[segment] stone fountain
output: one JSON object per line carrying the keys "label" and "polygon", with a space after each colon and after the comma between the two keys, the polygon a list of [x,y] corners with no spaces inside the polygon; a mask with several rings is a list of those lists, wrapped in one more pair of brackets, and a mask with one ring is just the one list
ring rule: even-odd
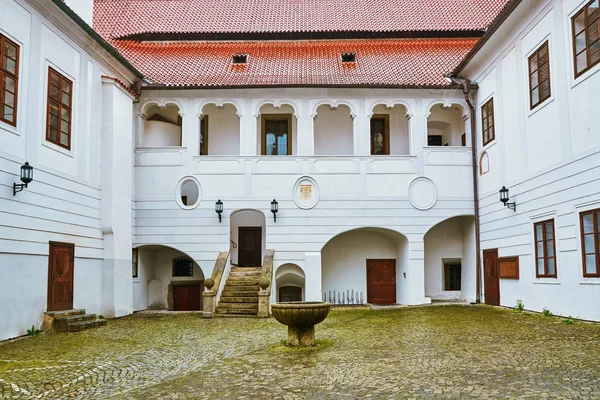
{"label": "stone fountain", "polygon": [[303,347],[312,347],[315,343],[315,333],[314,326],[324,320],[327,316],[331,308],[331,304],[327,302],[285,302],[283,303],[275,303],[271,305],[272,314],[277,321],[288,326],[288,338],[287,343],[290,346]]}

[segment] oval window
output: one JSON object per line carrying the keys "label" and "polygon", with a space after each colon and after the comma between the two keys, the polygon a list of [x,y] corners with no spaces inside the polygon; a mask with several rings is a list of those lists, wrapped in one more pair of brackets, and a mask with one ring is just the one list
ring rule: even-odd
{"label": "oval window", "polygon": [[201,200],[201,191],[200,184],[195,178],[191,177],[186,177],[179,182],[176,197],[177,202],[181,208],[188,209],[192,209],[198,206]]}

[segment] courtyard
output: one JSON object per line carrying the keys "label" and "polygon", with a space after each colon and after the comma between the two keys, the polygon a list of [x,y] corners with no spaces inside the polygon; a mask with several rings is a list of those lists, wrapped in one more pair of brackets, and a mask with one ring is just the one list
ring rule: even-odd
{"label": "courtyard", "polygon": [[485,306],[447,305],[378,310],[366,309],[334,309],[323,323],[317,326],[317,347],[313,349],[293,349],[285,346],[286,328],[272,319],[203,319],[201,314],[140,313],[110,321],[107,326],[79,333],[45,335],[0,343],[0,398],[161,399],[256,399],[473,398],[600,398],[600,325],[578,322],[568,326],[563,319]]}

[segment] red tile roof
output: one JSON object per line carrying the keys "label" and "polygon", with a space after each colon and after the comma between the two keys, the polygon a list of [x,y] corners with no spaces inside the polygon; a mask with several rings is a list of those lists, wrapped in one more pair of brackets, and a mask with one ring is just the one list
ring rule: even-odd
{"label": "red tile roof", "polygon": [[488,26],[510,0],[94,0],[94,27],[104,38],[117,38],[144,33],[262,33],[285,32],[380,32],[403,31],[461,31],[482,30]]}
{"label": "red tile roof", "polygon": [[[336,85],[363,85],[418,86],[445,85],[444,75],[452,70],[475,44],[478,39],[472,38],[454,39],[387,39],[365,40],[289,41],[232,42],[144,42],[121,40],[112,40],[116,47],[153,83],[172,86],[222,86],[313,85],[321,86]],[[232,54],[249,54],[248,65],[232,65]],[[356,64],[341,64],[341,52],[356,52]]]}

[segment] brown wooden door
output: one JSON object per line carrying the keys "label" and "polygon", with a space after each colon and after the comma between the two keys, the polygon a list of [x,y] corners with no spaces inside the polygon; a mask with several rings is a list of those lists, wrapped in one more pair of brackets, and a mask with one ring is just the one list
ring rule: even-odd
{"label": "brown wooden door", "polygon": [[187,286],[173,286],[173,307],[174,311],[184,311],[201,310],[201,285],[189,285]]}
{"label": "brown wooden door", "polygon": [[48,296],[48,311],[57,311],[73,309],[73,294],[74,272],[74,245],[65,243],[50,242],[49,259]]}
{"label": "brown wooden door", "polygon": [[238,260],[238,267],[258,267],[262,266],[262,227],[239,227],[239,237]]}
{"label": "brown wooden door", "polygon": [[498,249],[492,249],[490,250],[484,250],[483,254],[484,256],[484,281],[485,303],[489,305],[500,306],[500,286],[498,266]]}
{"label": "brown wooden door", "polygon": [[396,303],[396,260],[392,259],[385,260],[367,260],[367,302],[375,304],[392,304]]}

